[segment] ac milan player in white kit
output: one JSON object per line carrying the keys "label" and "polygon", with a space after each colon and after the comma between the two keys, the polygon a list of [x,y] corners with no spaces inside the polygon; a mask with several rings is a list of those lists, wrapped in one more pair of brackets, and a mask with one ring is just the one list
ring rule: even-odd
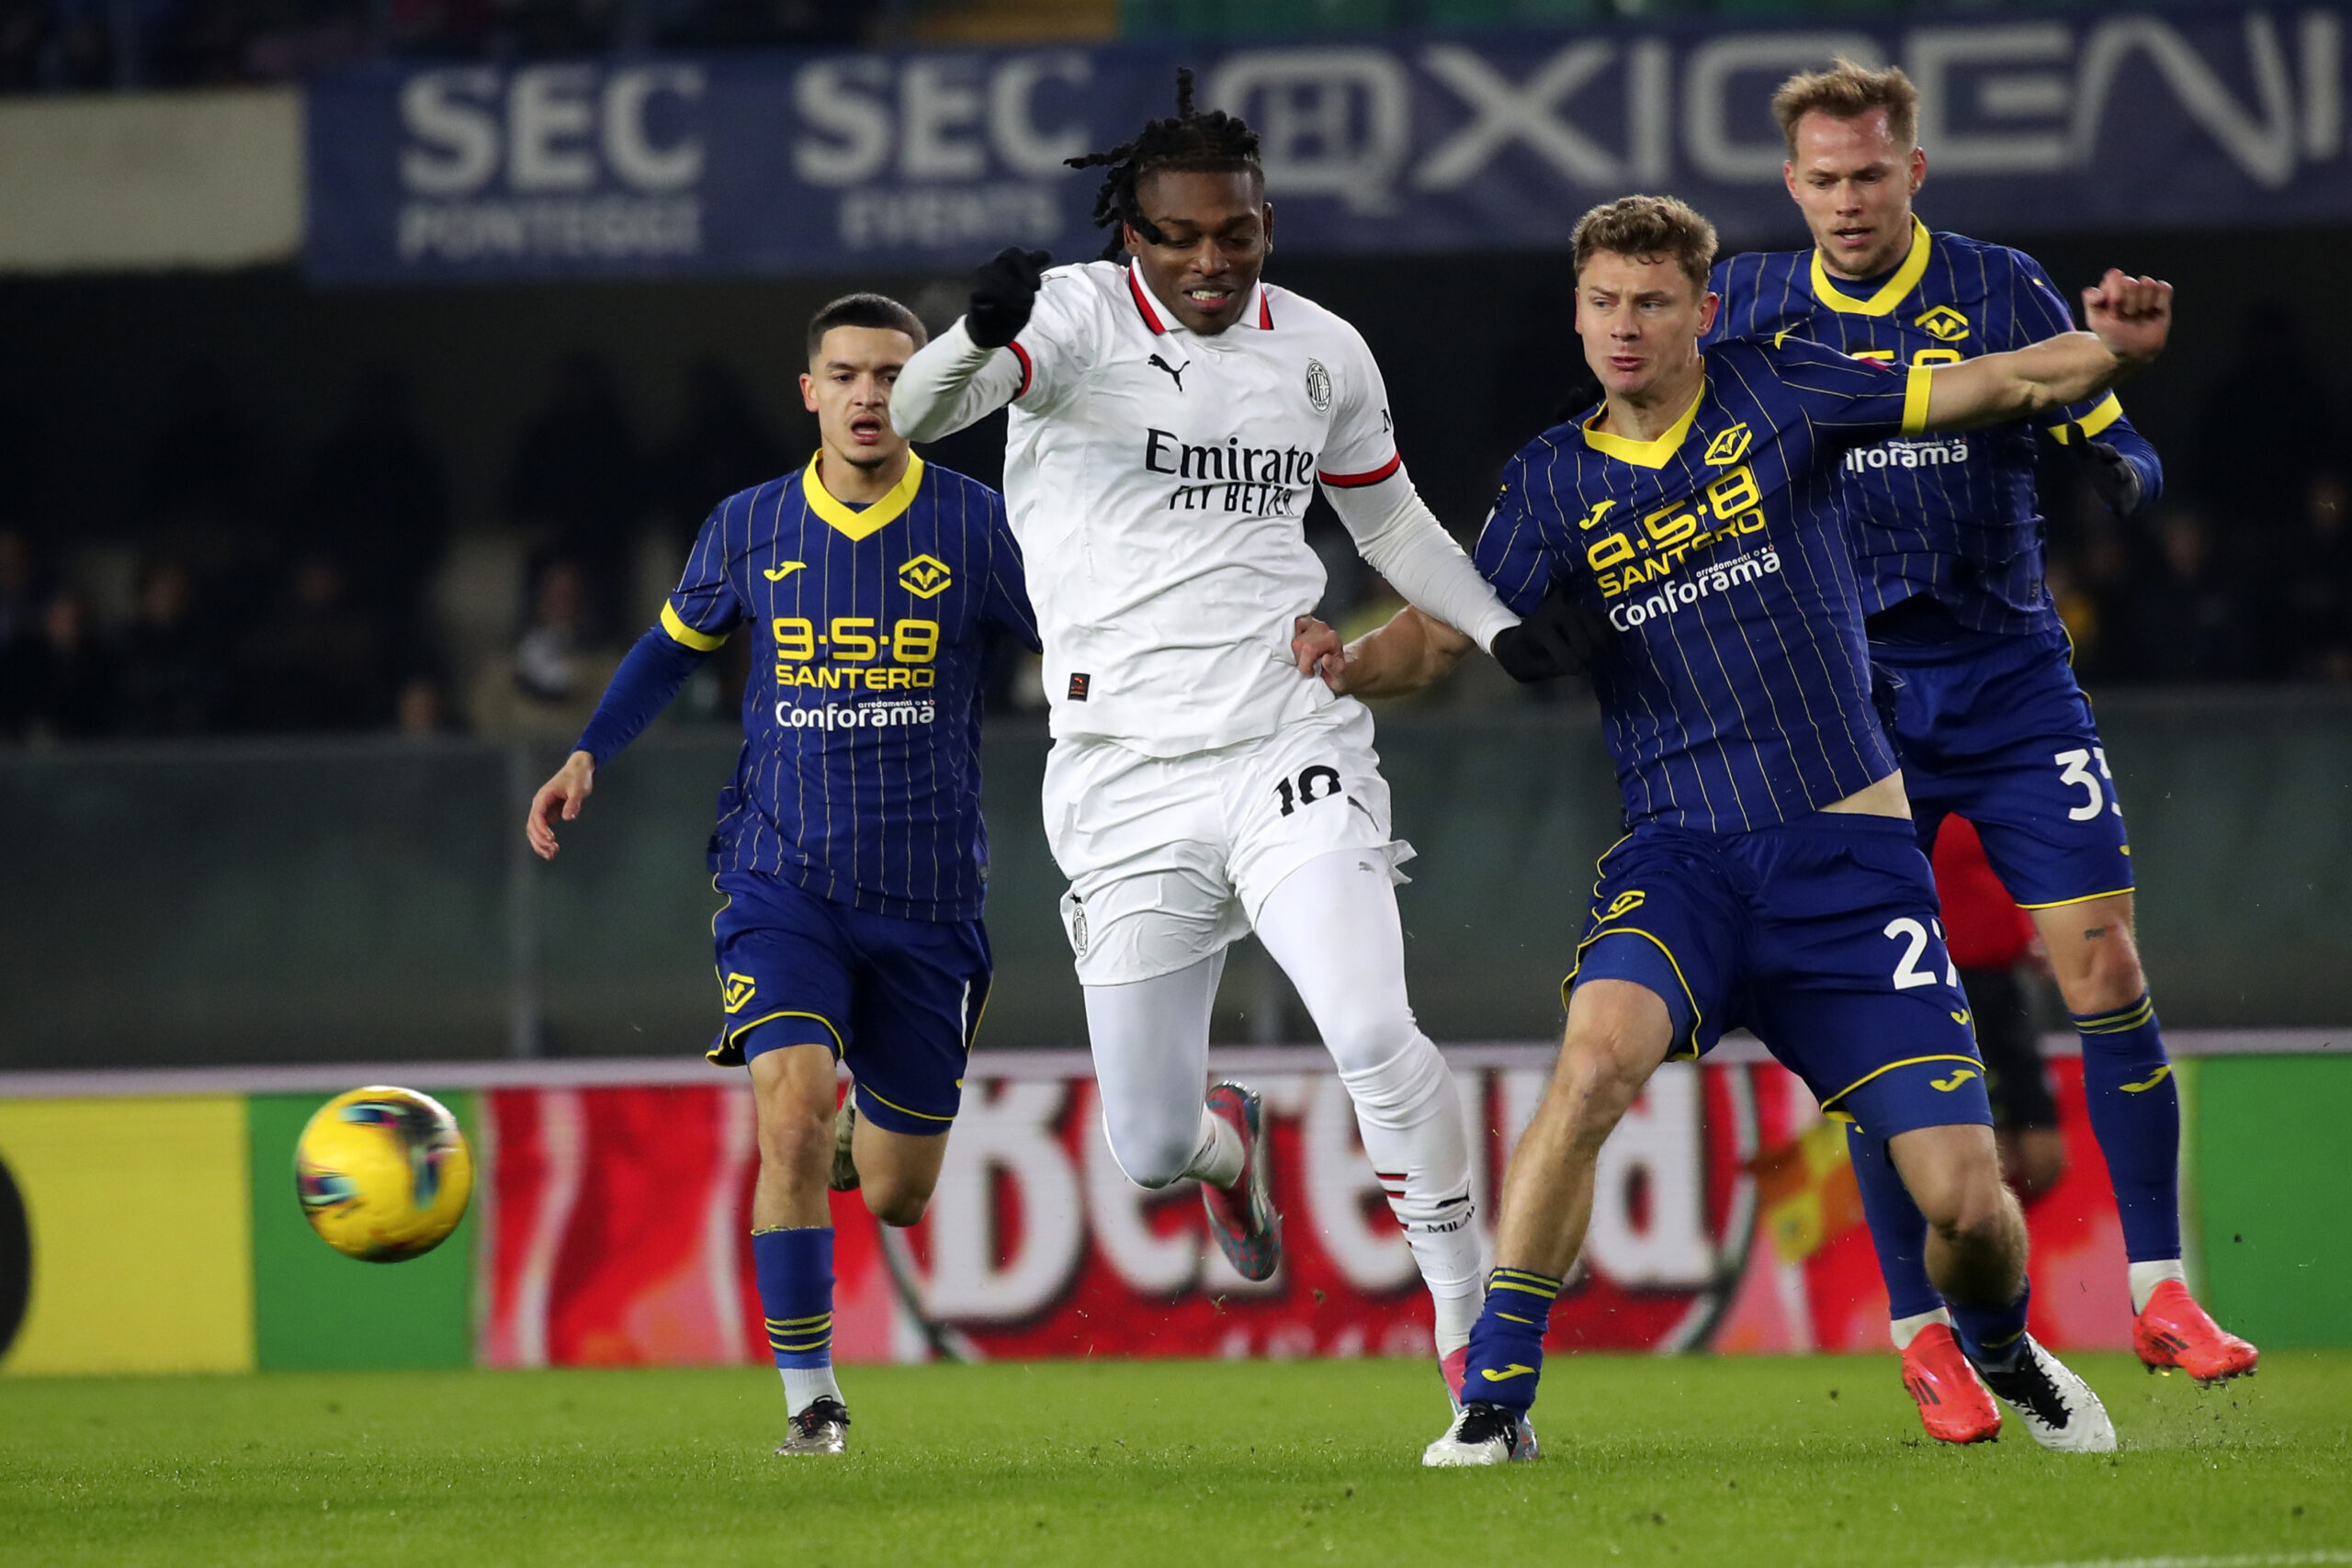
{"label": "ac milan player in white kit", "polygon": [[1381,375],[1358,332],[1329,310],[1259,280],[1272,230],[1253,132],[1227,114],[1194,112],[1185,73],[1176,117],[1151,122],[1133,144],[1071,163],[1109,169],[1096,213],[1133,259],[1043,269],[1043,254],[1007,251],[978,272],[970,312],[908,363],[891,399],[892,423],[910,440],[936,439],[1010,404],[1004,491],[1041,629],[1053,737],[1043,801],[1051,850],[1071,886],[1062,906],[1080,978],[1109,1143],[1124,1172],[1146,1189],[1197,1177],[1225,1255],[1246,1278],[1267,1279],[1279,1264],[1279,1220],[1266,1198],[1266,1147],[1256,1094],[1221,1083],[1203,1100],[1211,1008],[1228,943],[1253,929],[1302,997],[1353,1100],[1364,1145],[1436,1303],[1436,1348],[1452,1393],[1483,1292],[1464,1116],[1451,1073],[1407,1002],[1395,866],[1413,852],[1393,836],[1367,709],[1302,673],[1292,656],[1294,632],[1325,591],[1325,572],[1303,536],[1303,514],[1318,481],[1363,554],[1411,604],[1467,635],[1523,679],[1554,672],[1540,626],[1520,626],[1419,499],[1401,468]]}

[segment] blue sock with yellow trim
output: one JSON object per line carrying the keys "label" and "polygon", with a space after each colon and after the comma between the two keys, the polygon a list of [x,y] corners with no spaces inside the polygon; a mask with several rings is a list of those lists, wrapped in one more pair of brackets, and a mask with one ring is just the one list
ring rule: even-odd
{"label": "blue sock with yellow trim", "polygon": [[1945,1304],[1927,1274],[1925,1258],[1928,1225],[1886,1151],[1885,1140],[1849,1128],[1847,1144],[1859,1191],[1889,1300],[1889,1317],[1897,1322],[1938,1310]]}
{"label": "blue sock with yellow trim", "polygon": [[2133,1262],[2177,1259],[2181,1255],[2178,1186],[2180,1117],[2178,1094],[2152,1000],[2145,991],[2130,1006],[2102,1014],[2072,1016],[2082,1043],[2085,1085],[2090,1122],[2109,1168],[2121,1222],[2128,1258]]}
{"label": "blue sock with yellow trim", "polygon": [[765,1332],[786,1386],[789,1413],[797,1415],[820,1396],[840,1397],[831,1365],[834,1230],[831,1226],[771,1228],[754,1232],[752,1238],[755,1277],[765,1322]]}
{"label": "blue sock with yellow trim", "polygon": [[1989,1308],[1949,1303],[1954,1333],[1965,1356],[1979,1368],[1997,1371],[2014,1370],[2023,1354],[2030,1294],[2030,1280],[2014,1301],[2004,1307]]}
{"label": "blue sock with yellow trim", "polygon": [[1490,1275],[1482,1312],[1471,1333],[1462,1395],[1464,1403],[1492,1403],[1524,1412],[1533,1404],[1544,1358],[1544,1340],[1551,1309],[1562,1288],[1562,1281],[1525,1270],[1497,1267]]}

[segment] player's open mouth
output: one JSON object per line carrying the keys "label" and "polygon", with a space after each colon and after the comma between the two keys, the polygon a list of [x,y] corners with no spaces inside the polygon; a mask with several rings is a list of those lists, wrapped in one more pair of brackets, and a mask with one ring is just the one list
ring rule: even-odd
{"label": "player's open mouth", "polygon": [[883,438],[884,429],[882,423],[877,417],[865,416],[852,421],[849,429],[854,439],[863,444],[874,444]]}
{"label": "player's open mouth", "polygon": [[1237,297],[1232,290],[1218,288],[1195,288],[1185,291],[1184,297],[1198,308],[1208,312],[1223,309]]}
{"label": "player's open mouth", "polygon": [[1834,230],[1833,234],[1838,241],[1849,247],[1859,247],[1871,242],[1876,237],[1876,230],[1871,227]]}

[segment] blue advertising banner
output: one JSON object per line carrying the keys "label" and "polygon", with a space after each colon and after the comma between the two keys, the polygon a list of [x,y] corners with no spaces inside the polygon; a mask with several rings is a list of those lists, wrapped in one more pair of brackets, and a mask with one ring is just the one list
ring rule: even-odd
{"label": "blue advertising banner", "polygon": [[1097,176],[1063,169],[1064,158],[1126,140],[1146,118],[1170,112],[1177,65],[1199,72],[1204,103],[1238,111],[1259,130],[1285,251],[1363,254],[1560,247],[1588,205],[1633,190],[1672,190],[1699,205],[1735,245],[1795,236],[1768,96],[1783,75],[1837,56],[1903,64],[1919,85],[1930,183],[1919,205],[1933,224],[1998,237],[2081,230],[2272,224],[2351,219],[2341,8],[2188,10],[1837,21],[1793,27],[1630,25],[1538,31],[1388,34],[1298,43],[1174,41],[1054,48],[637,57],[512,67],[373,64],[320,77],[308,96],[308,268],[317,281],[343,284],[675,275],[827,273],[962,266],[1013,243],[1076,260],[1100,248],[1089,217]]}

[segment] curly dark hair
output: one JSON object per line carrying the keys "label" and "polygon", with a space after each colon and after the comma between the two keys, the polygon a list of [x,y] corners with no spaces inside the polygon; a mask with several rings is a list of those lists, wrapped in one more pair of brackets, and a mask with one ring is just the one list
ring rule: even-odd
{"label": "curly dark hair", "polygon": [[1223,110],[1199,111],[1195,107],[1193,73],[1187,67],[1177,72],[1177,111],[1175,116],[1150,120],[1133,141],[1108,150],[1065,160],[1071,168],[1102,167],[1107,171],[1097,195],[1093,216],[1095,225],[1112,231],[1103,259],[1117,259],[1124,248],[1123,224],[1158,243],[1161,235],[1139,209],[1136,192],[1142,177],[1157,172],[1246,173],[1263,182],[1258,135],[1242,119]]}

